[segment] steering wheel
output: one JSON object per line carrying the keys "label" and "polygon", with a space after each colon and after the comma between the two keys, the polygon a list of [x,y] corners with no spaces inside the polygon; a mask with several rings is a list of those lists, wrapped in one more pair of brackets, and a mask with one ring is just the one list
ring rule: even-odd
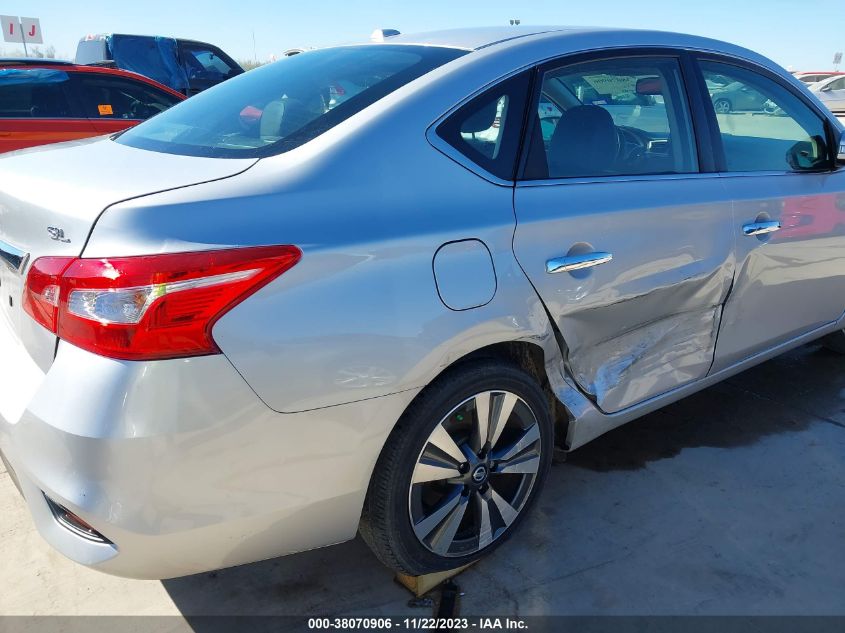
{"label": "steering wheel", "polygon": [[632,166],[642,165],[646,157],[649,140],[641,131],[625,126],[617,126],[617,155],[616,160],[617,164]]}
{"label": "steering wheel", "polygon": [[148,111],[148,107],[139,100],[133,100],[130,106],[128,114],[130,119],[145,119],[149,117]]}

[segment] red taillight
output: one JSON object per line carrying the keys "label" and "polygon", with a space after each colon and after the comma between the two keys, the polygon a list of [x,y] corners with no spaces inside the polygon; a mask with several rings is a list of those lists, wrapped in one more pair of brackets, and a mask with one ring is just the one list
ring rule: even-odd
{"label": "red taillight", "polygon": [[55,333],[57,329],[60,284],[62,274],[75,259],[66,257],[45,257],[35,261],[30,268],[27,279],[23,302],[23,308],[36,321],[49,330]]}
{"label": "red taillight", "polygon": [[273,246],[133,257],[96,259],[41,258],[34,262],[28,276],[24,304],[26,311],[37,321],[71,344],[104,356],[129,360],[149,360],[213,354],[220,352],[211,335],[212,326],[225,313],[247,297],[296,264],[301,256],[300,250],[292,246]]}

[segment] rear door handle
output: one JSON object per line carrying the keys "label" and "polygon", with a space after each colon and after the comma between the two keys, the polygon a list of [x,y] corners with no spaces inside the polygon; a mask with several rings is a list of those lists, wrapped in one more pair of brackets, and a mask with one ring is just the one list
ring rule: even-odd
{"label": "rear door handle", "polygon": [[781,229],[781,225],[779,221],[758,221],[743,225],[743,231],[744,235],[749,236],[761,235],[771,233]]}
{"label": "rear door handle", "polygon": [[583,254],[551,259],[546,262],[547,273],[553,274],[557,273],[574,271],[592,267],[612,261],[613,255],[607,252],[592,252]]}

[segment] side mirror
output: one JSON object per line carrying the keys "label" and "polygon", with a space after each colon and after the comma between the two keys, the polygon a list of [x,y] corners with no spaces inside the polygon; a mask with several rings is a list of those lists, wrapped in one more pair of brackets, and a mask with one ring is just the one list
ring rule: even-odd
{"label": "side mirror", "polygon": [[840,136],[839,141],[836,160],[837,164],[841,165],[845,165],[845,131]]}
{"label": "side mirror", "polygon": [[[789,148],[786,154],[786,158],[787,162],[794,171],[808,171],[817,170],[824,167],[826,163],[829,168],[829,155],[825,141],[821,136],[815,136],[806,141],[799,141]],[[844,151],[841,146],[839,152]]]}

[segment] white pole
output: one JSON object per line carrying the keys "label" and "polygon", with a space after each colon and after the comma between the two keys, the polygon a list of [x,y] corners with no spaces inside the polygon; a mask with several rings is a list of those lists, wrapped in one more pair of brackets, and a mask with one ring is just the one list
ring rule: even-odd
{"label": "white pole", "polygon": [[20,20],[16,17],[17,22],[19,29],[21,33],[21,37],[24,50],[25,57],[28,57],[28,54],[26,44],[25,33],[24,35],[22,24]]}

